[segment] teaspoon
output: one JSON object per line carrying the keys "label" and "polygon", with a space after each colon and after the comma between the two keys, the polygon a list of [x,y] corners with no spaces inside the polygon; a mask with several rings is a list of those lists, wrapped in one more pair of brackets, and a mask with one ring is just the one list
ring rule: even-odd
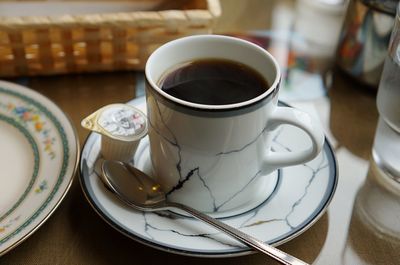
{"label": "teaspoon", "polygon": [[209,216],[190,207],[183,204],[168,201],[164,192],[159,184],[152,178],[138,169],[126,163],[118,161],[111,161],[105,160],[101,162],[101,174],[99,174],[102,181],[120,200],[136,210],[145,211],[157,211],[168,210],[173,208],[182,210],[188,213],[194,217],[210,225],[240,241],[250,247],[266,254],[283,264],[290,265],[305,265],[306,263],[294,257],[243,232]]}

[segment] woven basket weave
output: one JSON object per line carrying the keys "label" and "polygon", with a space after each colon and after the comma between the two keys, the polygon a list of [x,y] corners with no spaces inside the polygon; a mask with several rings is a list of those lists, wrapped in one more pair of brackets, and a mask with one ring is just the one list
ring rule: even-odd
{"label": "woven basket weave", "polygon": [[211,33],[212,27],[221,14],[219,0],[201,0],[181,1],[164,1],[165,3],[158,4],[158,9],[151,11],[142,11],[78,15],[40,16],[0,16],[0,76],[4,77],[60,74],[64,73],[106,71],[134,69],[138,70],[143,69],[146,61],[151,52],[159,46],[168,41],[184,36],[196,34]]}

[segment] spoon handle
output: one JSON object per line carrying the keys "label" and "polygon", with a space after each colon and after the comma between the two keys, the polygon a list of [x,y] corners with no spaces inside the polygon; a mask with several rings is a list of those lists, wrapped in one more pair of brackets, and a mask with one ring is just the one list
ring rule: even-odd
{"label": "spoon handle", "polygon": [[245,233],[218,220],[200,212],[188,206],[184,205],[178,203],[168,202],[168,207],[178,208],[188,213],[194,217],[202,221],[233,237],[242,242],[248,246],[260,251],[264,253],[278,261],[283,264],[290,265],[307,265],[309,264],[296,258],[280,250],[257,239]]}

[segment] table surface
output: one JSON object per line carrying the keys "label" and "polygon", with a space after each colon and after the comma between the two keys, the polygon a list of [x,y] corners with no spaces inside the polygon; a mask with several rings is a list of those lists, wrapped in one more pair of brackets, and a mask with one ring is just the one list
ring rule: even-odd
{"label": "table surface", "polygon": [[[362,194],[359,188],[373,182],[375,171],[371,170],[371,152],[378,116],[375,103],[375,89],[361,85],[331,64],[334,57],[323,55],[321,71],[318,80],[324,81],[321,92],[300,99],[295,97],[286,99],[293,105],[309,111],[317,116],[325,127],[326,133],[334,147],[339,164],[339,181],[336,193],[326,213],[308,230],[296,238],[278,247],[310,263],[317,264],[396,264],[400,261],[400,241],[387,236],[377,226],[366,224],[362,218],[357,214],[360,203],[354,203]],[[181,264],[277,264],[263,254],[256,254],[232,258],[199,258],[176,255],[151,248],[134,241],[116,231],[100,218],[85,199],[79,183],[77,173],[69,193],[58,208],[42,227],[20,245],[0,258],[0,264],[153,264],[163,262]],[[89,133],[80,126],[80,121],[86,116],[105,105],[117,102],[126,102],[142,94],[141,84],[142,72],[113,72],[42,77],[18,78],[10,80],[27,86],[45,95],[51,99],[70,116],[77,130],[82,147]],[[294,1],[257,1],[221,0],[222,15],[215,28],[215,33],[240,35],[251,30],[270,30],[285,32],[291,31],[298,10]],[[321,54],[315,60],[320,62]],[[278,52],[276,56],[283,55]]]}

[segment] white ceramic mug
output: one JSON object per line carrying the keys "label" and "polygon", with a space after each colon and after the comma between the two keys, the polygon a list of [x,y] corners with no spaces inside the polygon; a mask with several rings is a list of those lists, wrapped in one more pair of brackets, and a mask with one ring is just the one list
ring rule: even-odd
{"label": "white ceramic mug", "polygon": [[[251,209],[264,201],[272,191],[276,183],[276,177],[267,176],[273,171],[282,167],[304,163],[316,157],[324,144],[324,135],[320,125],[304,112],[288,107],[278,107],[278,93],[281,75],[277,62],[267,51],[249,42],[232,37],[213,35],[201,35],[187,37],[172,41],[158,48],[148,59],[145,70],[146,80],[146,97],[149,128],[150,152],[154,174],[168,195],[168,199],[186,204],[204,212],[212,213],[221,216],[242,212]],[[187,102],[169,95],[160,88],[160,80],[168,71],[185,62],[210,58],[227,59],[247,65],[259,72],[271,85],[263,94],[247,101],[226,105],[209,105]],[[289,152],[272,152],[271,147],[271,132],[282,124],[289,124],[304,130],[312,141],[308,149]]]}

